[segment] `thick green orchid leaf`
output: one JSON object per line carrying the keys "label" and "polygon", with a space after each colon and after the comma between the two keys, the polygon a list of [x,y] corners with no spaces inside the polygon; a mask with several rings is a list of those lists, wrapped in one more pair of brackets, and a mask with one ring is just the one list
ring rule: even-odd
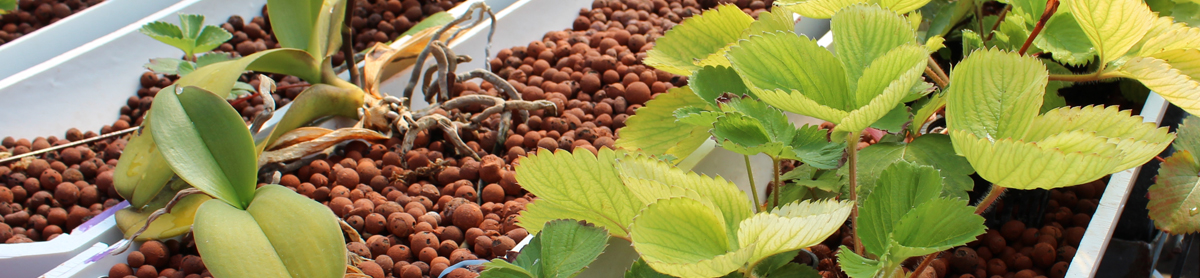
{"label": "thick green orchid leaf", "polygon": [[1091,44],[1088,38],[1072,15],[1064,12],[1059,12],[1054,15],[1046,22],[1041,35],[1034,39],[1034,44],[1039,48],[1047,52],[1051,53],[1054,59],[1068,65],[1075,66],[1083,66],[1091,62],[1096,55],[1096,50]]}
{"label": "thick green orchid leaf", "polygon": [[628,227],[639,210],[646,206],[621,182],[615,163],[620,154],[610,149],[602,148],[597,155],[587,152],[539,151],[522,159],[520,165],[516,167],[516,178],[525,189],[539,197],[535,202],[529,204],[526,211],[519,217],[518,222],[533,234],[540,231],[545,222],[558,219],[572,219],[586,221],[608,230],[611,235],[622,238],[628,238]]}
{"label": "thick green orchid leaf", "polygon": [[689,78],[689,86],[694,93],[709,104],[715,106],[717,105],[717,99],[726,93],[731,93],[735,96],[741,96],[750,94],[750,92],[736,71],[729,67],[721,66],[706,66],[695,71]]}
{"label": "thick green orchid leaf", "polygon": [[766,102],[785,111],[811,116],[838,124],[853,107],[853,99],[849,96],[849,91],[842,66],[830,52],[819,46],[814,41],[797,36],[793,33],[775,32],[752,37],[741,41],[730,49],[727,55],[732,65],[752,92]]}
{"label": "thick green orchid leaf", "polygon": [[753,216],[741,222],[737,232],[740,245],[745,249],[753,249],[753,255],[749,261],[752,265],[775,254],[805,248],[819,243],[828,237],[845,222],[850,213],[853,203],[845,201],[827,200],[807,201],[791,203]]}
{"label": "thick green orchid leaf", "polygon": [[658,272],[679,277],[719,277],[738,269],[750,259],[754,247],[730,250],[724,221],[719,215],[717,209],[690,198],[679,197],[660,200],[649,205],[635,218],[631,227],[631,234],[633,246],[647,263]]}
{"label": "thick green orchid leaf", "polygon": [[1148,88],[1157,93],[1175,105],[1183,109],[1189,113],[1200,114],[1200,83],[1197,79],[1200,75],[1200,71],[1195,70],[1200,61],[1200,50],[1194,49],[1174,50],[1157,55],[1163,57],[1176,58],[1171,61],[1150,57],[1134,57],[1119,67],[1117,71],[1121,76],[1136,79]]}
{"label": "thick green orchid leaf", "polygon": [[[134,240],[141,241],[149,240],[166,239],[182,235],[191,232],[193,221],[196,211],[201,204],[213,198],[204,194],[192,194],[183,198],[176,203],[171,212],[161,215],[153,222]],[[169,189],[161,191],[151,202],[144,207],[135,207],[131,206],[116,212],[114,218],[118,226],[126,237],[131,236],[145,225],[146,220],[157,210],[166,206],[175,196],[177,192],[188,185],[181,180],[174,180],[172,184],[178,184],[182,186],[173,186]]]}
{"label": "thick green orchid leaf", "polygon": [[744,31],[755,21],[752,17],[733,5],[721,5],[714,9],[692,17],[684,21],[670,30],[662,37],[657,40],[654,48],[647,52],[647,57],[644,61],[645,64],[661,70],[680,75],[691,75],[693,71],[700,69],[699,63],[704,59],[718,52],[739,39]]}
{"label": "thick green orchid leaf", "polygon": [[[849,82],[849,91],[855,91],[867,67],[879,58],[893,49],[916,41],[916,33],[902,16],[878,6],[854,5],[841,10],[837,17],[832,18],[830,25],[836,42],[835,46],[837,57],[845,69],[846,78]],[[859,106],[865,105],[878,91],[856,91],[864,95],[857,95],[854,103]]]}
{"label": "thick green orchid leaf", "polygon": [[686,87],[669,89],[667,93],[658,96],[647,102],[645,107],[639,109],[637,114],[628,118],[625,127],[619,130],[619,139],[614,143],[617,147],[639,151],[655,156],[668,155],[678,158],[683,158],[688,156],[702,145],[709,137],[708,131],[711,125],[694,125],[676,121],[675,111],[687,107],[708,107],[707,103]]}
{"label": "thick green orchid leaf", "polygon": [[646,262],[644,258],[639,257],[639,259],[632,264],[629,269],[625,272],[624,277],[627,278],[672,278],[672,276],[660,273],[656,271]]}
{"label": "thick green orchid leaf", "polygon": [[[974,182],[969,175],[975,172],[966,159],[954,154],[954,148],[949,136],[938,134],[927,134],[918,137],[906,144],[895,142],[885,142],[872,145],[859,151],[858,185],[860,198],[865,198],[872,194],[875,187],[881,179],[881,174],[891,165],[899,161],[903,161],[932,167],[938,170],[940,176],[944,179],[945,187],[941,196],[967,199],[966,191],[972,190]],[[840,174],[848,175],[847,170],[839,169]]]}
{"label": "thick green orchid leaf", "polygon": [[155,143],[149,127],[149,119],[145,120],[142,129],[130,138],[123,152],[113,173],[113,186],[119,194],[130,202],[131,208],[140,209],[152,201],[168,183],[175,174],[170,167]]}
{"label": "thick green orchid leaf", "polygon": [[869,253],[879,255],[885,254],[894,231],[902,217],[909,213],[919,205],[939,197],[943,191],[942,180],[937,170],[932,167],[900,161],[887,167],[880,175],[878,184],[873,193],[863,200],[859,212],[858,226],[856,230],[860,237],[864,248]]}
{"label": "thick green orchid leaf", "polygon": [[605,229],[571,220],[556,220],[547,223],[540,233],[532,239],[528,245],[524,248],[516,261],[512,265],[501,259],[495,259],[484,265],[488,268],[482,274],[497,277],[574,277],[596,258],[606,247],[609,236]]}
{"label": "thick green orchid leaf", "polygon": [[846,7],[861,3],[877,4],[883,7],[901,14],[916,10],[926,5],[931,0],[779,0],[776,4],[787,8],[806,17],[817,18],[830,18]]}
{"label": "thick green orchid leaf", "polygon": [[[621,178],[635,194],[641,194],[647,190],[634,186],[633,180],[644,180],[656,182],[662,185],[676,187],[695,192],[696,199],[710,203],[719,209],[722,222],[726,224],[726,230],[731,231],[736,230],[738,223],[750,217],[753,212],[752,204],[745,193],[738,189],[736,185],[720,177],[709,177],[691,172],[684,171],[646,156],[631,156],[621,159],[617,166]],[[647,203],[664,198],[681,196],[690,197],[684,194],[664,194],[649,198],[642,198]],[[737,240],[731,237],[729,243]]]}
{"label": "thick green orchid leaf", "polygon": [[1200,123],[1195,116],[1189,116],[1179,127],[1180,140],[1175,143],[1177,151],[1163,163],[1156,178],[1156,183],[1149,188],[1147,209],[1149,210],[1148,215],[1154,221],[1155,227],[1165,232],[1173,234],[1186,234],[1200,232],[1200,213],[1198,209],[1200,205],[1200,179],[1197,175],[1200,171],[1200,163],[1191,152],[1200,147],[1195,140],[1200,134],[1198,127]]}
{"label": "thick green orchid leaf", "polygon": [[316,84],[307,88],[293,100],[287,113],[271,128],[269,137],[256,144],[257,152],[261,153],[266,147],[271,145],[285,133],[308,124],[318,119],[331,116],[340,116],[352,118],[357,117],[357,109],[363,106],[364,94],[361,90],[353,90],[325,84]]}
{"label": "thick green orchid leaf", "polygon": [[891,236],[891,247],[889,253],[898,262],[910,257],[921,256],[944,250],[974,241],[977,236],[985,233],[984,218],[974,213],[975,208],[967,205],[967,201],[960,199],[935,198],[918,205],[913,210],[906,214],[897,221]]}
{"label": "thick green orchid leaf", "polygon": [[947,91],[947,125],[949,129],[973,133],[986,138],[1019,138],[1025,134],[1038,112],[1048,77],[1047,71],[1042,63],[1034,58],[1023,57],[1013,53],[993,49],[977,52],[962,61],[953,71],[950,77],[952,86]]}
{"label": "thick green orchid leaf", "polygon": [[237,208],[245,208],[253,198],[256,185],[257,166],[253,140],[240,115],[224,98],[195,87],[179,87],[171,86],[157,95],[149,115],[153,119],[150,124],[155,142],[171,169],[184,180],[198,189]]}
{"label": "thick green orchid leaf", "polygon": [[246,71],[253,71],[286,74],[295,76],[314,84],[323,82],[320,72],[320,61],[302,50],[286,48],[261,51],[235,60],[215,63],[197,69],[191,73],[180,78],[175,84],[179,86],[195,86],[209,91],[223,97],[228,95],[237,79]]}
{"label": "thick green orchid leaf", "polygon": [[849,277],[856,278],[870,278],[879,276],[880,272],[883,270],[884,266],[880,261],[870,259],[857,255],[854,251],[843,245],[839,247],[839,251],[837,252],[838,262],[842,269]]}
{"label": "thick green orchid leaf", "polygon": [[1155,17],[1143,1],[1133,0],[1064,0],[1063,6],[1072,14],[1099,54],[1101,63],[1107,63],[1115,60],[1125,55],[1142,37],[1150,28]]}
{"label": "thick green orchid leaf", "polygon": [[338,48],[332,44],[341,44],[340,31],[344,15],[345,1],[337,0],[307,0],[301,1],[269,0],[267,12],[272,20],[272,31],[281,47],[301,49],[320,60]]}

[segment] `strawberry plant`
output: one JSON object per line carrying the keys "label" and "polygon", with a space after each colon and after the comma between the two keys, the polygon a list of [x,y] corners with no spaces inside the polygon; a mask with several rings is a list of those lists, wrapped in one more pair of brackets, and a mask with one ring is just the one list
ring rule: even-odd
{"label": "strawberry plant", "polygon": [[208,25],[203,25],[204,16],[192,14],[179,14],[180,26],[160,21],[148,23],[142,27],[138,31],[159,41],[177,48],[183,51],[186,61],[198,62],[197,54],[212,51],[231,38],[232,34],[218,26]]}
{"label": "strawberry plant", "polygon": [[1172,234],[1184,234],[1200,232],[1200,198],[1197,194],[1200,189],[1200,178],[1196,177],[1200,170],[1200,160],[1196,159],[1195,153],[1200,146],[1196,140],[1200,136],[1198,128],[1199,124],[1195,116],[1189,116],[1180,125],[1177,131],[1178,138],[1173,145],[1175,153],[1165,159],[1158,173],[1155,184],[1150,187],[1148,193],[1149,203],[1147,204],[1148,214],[1158,229]]}

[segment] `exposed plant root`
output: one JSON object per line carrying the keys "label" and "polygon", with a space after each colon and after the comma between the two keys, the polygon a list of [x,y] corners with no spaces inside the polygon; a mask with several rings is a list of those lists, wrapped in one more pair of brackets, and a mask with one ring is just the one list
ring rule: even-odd
{"label": "exposed plant root", "polygon": [[350,242],[354,242],[365,243],[360,234],[351,226],[346,222],[340,218],[338,220],[340,227],[342,231],[346,236]]}
{"label": "exposed plant root", "polygon": [[275,110],[276,106],[274,99],[271,94],[276,88],[276,84],[273,79],[270,78],[265,75],[259,74],[259,80],[260,82],[258,92],[262,97],[264,110],[256,115],[252,121],[252,125],[249,127],[252,134],[258,133],[265,122],[271,118]]}
{"label": "exposed plant root", "polygon": [[419,132],[427,130],[433,127],[439,128],[446,134],[447,138],[455,147],[459,155],[468,155],[477,160],[481,159],[478,154],[465,144],[459,135],[460,123],[455,122],[446,117],[439,114],[432,114],[427,116],[422,117],[415,121],[409,130],[405,131],[405,136],[401,148],[401,153],[406,153],[412,149],[416,138]]}

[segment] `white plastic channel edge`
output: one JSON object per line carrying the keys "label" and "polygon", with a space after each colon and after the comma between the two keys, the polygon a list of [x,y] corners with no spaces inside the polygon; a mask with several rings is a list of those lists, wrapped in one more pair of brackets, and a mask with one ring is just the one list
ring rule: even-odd
{"label": "white plastic channel edge", "polygon": [[49,241],[28,243],[0,244],[0,269],[4,269],[3,277],[35,277],[74,257],[89,247],[97,244],[104,245],[121,240],[122,234],[116,226],[115,219],[112,215],[118,210],[128,206],[128,202],[123,202],[118,205],[110,208],[68,233],[59,236]]}
{"label": "white plastic channel edge", "polygon": [[248,20],[250,16],[259,15],[266,0],[185,0],[35,66],[8,77],[0,81],[0,99],[5,99],[5,109],[0,109],[0,117],[21,120],[0,121],[0,136],[12,136],[18,138],[33,138],[39,136],[60,135],[72,127],[82,130],[99,130],[101,126],[113,123],[120,116],[117,112],[130,96],[134,96],[139,86],[139,77],[146,71],[142,66],[152,58],[181,56],[182,52],[136,31],[144,24],[155,21],[165,21],[178,24],[178,13],[205,14],[207,24],[219,24],[232,15],[242,15]]}
{"label": "white plastic channel edge", "polygon": [[0,67],[0,78],[4,78],[45,61],[107,34],[178,2],[180,0],[109,0],[88,8],[0,46],[0,58],[5,61],[3,67]]}
{"label": "white plastic channel edge", "polygon": [[[1111,175],[1107,186],[1091,219],[1074,257],[1067,270],[1065,278],[1080,278],[1095,277],[1101,260],[1107,248],[1122,211],[1135,182],[1135,178],[1141,169],[1141,165]],[[1160,124],[1165,113],[1170,104],[1157,93],[1151,92],[1147,98],[1140,114],[1145,122]]]}

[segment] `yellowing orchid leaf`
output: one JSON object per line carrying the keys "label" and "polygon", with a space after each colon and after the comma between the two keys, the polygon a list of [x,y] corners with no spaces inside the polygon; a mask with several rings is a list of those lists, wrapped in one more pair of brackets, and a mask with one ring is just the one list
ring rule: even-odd
{"label": "yellowing orchid leaf", "polygon": [[[753,248],[730,250],[724,220],[718,216],[718,210],[693,199],[676,197],[657,201],[648,205],[634,220],[630,228],[633,245],[651,267],[662,273],[682,277],[719,277],[738,269],[747,261]],[[688,221],[677,221],[684,218]]]}
{"label": "yellowing orchid leaf", "polygon": [[1133,0],[1063,0],[1063,6],[1072,14],[1099,54],[1101,63],[1107,63],[1115,60],[1123,56],[1142,39],[1144,35],[1150,28],[1155,17],[1143,1]]}
{"label": "yellowing orchid leaf", "polygon": [[140,209],[150,203],[168,183],[174,175],[173,172],[155,143],[149,127],[149,118],[143,122],[143,128],[129,139],[113,173],[113,186],[119,195],[129,201],[131,208]]}
{"label": "yellowing orchid leaf", "polygon": [[[1190,113],[1200,114],[1200,83],[1194,77],[1187,75],[1182,71],[1173,67],[1174,64],[1164,60],[1150,57],[1134,57],[1119,67],[1118,71],[1122,76],[1137,79],[1144,85],[1172,103]],[[1194,61],[1200,58],[1194,57],[1188,60]]]}
{"label": "yellowing orchid leaf", "polygon": [[976,134],[982,137],[992,138],[1021,137],[1038,114],[1048,77],[1048,73],[1044,65],[1035,58],[1017,55],[1013,53],[992,49],[981,51],[977,51],[961,62],[952,72],[950,76],[952,86],[948,89],[946,111],[948,128]]}
{"label": "yellowing orchid leaf", "polygon": [[[276,124],[270,127],[269,136],[257,143],[256,148],[260,153],[271,146],[287,132],[294,130],[322,118],[332,116],[340,116],[352,118],[357,118],[357,109],[363,106],[364,92],[356,89],[350,89],[324,84],[314,84],[301,92],[292,102],[288,110]],[[265,129],[259,132],[268,131]]]}
{"label": "yellowing orchid leaf", "polygon": [[520,224],[532,233],[539,231],[546,221],[557,219],[573,219],[586,221],[608,230],[611,235],[622,238],[628,238],[628,225],[632,222],[633,218],[645,205],[622,183],[615,166],[619,153],[603,147],[596,156],[589,152],[576,152],[572,153],[560,150],[554,153],[544,150],[523,158],[516,168],[516,178],[524,188],[538,197],[517,220]]}
{"label": "yellowing orchid leaf", "polygon": [[[161,215],[141,234],[133,240],[140,241],[171,238],[191,232],[194,217],[199,205],[213,198],[204,194],[191,194],[177,202],[170,213]],[[168,202],[173,199],[179,190],[173,189],[161,191],[145,208],[136,208],[131,206],[116,212],[114,218],[118,226],[127,237],[132,235],[144,226],[147,218],[158,209],[165,207]],[[186,185],[180,179],[175,182]]]}
{"label": "yellowing orchid leaf", "polygon": [[618,147],[633,150],[638,150],[654,156],[668,155],[678,158],[683,158],[688,156],[702,145],[709,137],[708,131],[712,126],[700,126],[676,121],[675,111],[681,108],[690,107],[708,107],[707,103],[686,87],[669,89],[667,93],[658,96],[647,102],[645,107],[639,109],[637,114],[628,118],[626,122],[626,127],[618,131],[619,138],[614,145]]}
{"label": "yellowing orchid leaf", "polygon": [[647,58],[642,62],[652,67],[679,75],[689,75],[700,67],[696,63],[741,38],[742,32],[750,26],[754,19],[734,5],[722,5],[714,9],[688,19],[670,30],[662,37],[657,40],[654,49],[647,52]]}
{"label": "yellowing orchid leaf", "polygon": [[737,232],[739,244],[744,248],[754,248],[753,256],[749,259],[752,264],[775,254],[805,248],[819,243],[828,237],[845,222],[854,204],[847,201],[823,200],[796,202],[779,207],[767,212],[757,214],[741,222]]}

